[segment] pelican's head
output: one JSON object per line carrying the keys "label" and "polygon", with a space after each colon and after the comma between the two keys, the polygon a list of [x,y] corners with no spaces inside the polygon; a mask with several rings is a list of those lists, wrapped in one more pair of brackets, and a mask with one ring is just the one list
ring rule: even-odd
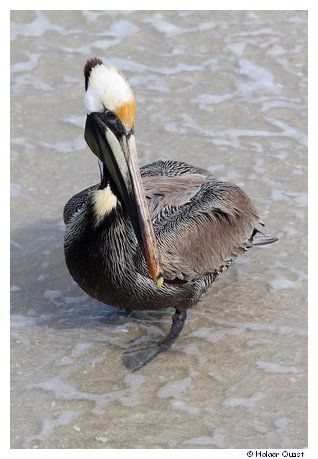
{"label": "pelican's head", "polygon": [[[85,104],[87,112],[87,117],[85,129],[85,140],[92,151],[103,162],[103,173],[101,187],[110,187],[111,191],[121,203],[131,221],[136,236],[145,258],[149,272],[157,286],[161,286],[163,281],[159,252],[142,183],[138,162],[134,133],[135,107],[135,101],[133,93],[128,83],[120,72],[114,66],[105,66],[101,60],[96,58],[88,60],[84,68],[85,84]],[[110,202],[116,203],[116,199]]]}
{"label": "pelican's head", "polygon": [[101,60],[95,58],[88,61],[84,67],[85,85],[86,92],[85,95],[85,105],[88,114],[95,112],[102,112],[108,110],[116,114],[127,134],[134,128],[135,116],[135,102],[134,95],[127,81],[117,68],[111,65],[106,67]]}

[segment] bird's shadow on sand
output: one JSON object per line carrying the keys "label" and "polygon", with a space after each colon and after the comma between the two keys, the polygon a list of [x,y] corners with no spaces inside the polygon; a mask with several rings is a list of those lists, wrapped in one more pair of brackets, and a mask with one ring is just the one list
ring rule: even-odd
{"label": "bird's shadow on sand", "polygon": [[89,328],[105,328],[113,331],[124,326],[129,328],[150,326],[152,333],[162,337],[164,333],[162,328],[167,328],[166,323],[171,321],[171,314],[167,311],[135,311],[130,313],[125,309],[119,309],[101,303],[91,298],[82,291],[72,279],[65,264],[63,249],[64,225],[62,221],[52,220],[40,220],[31,225],[11,230],[11,313],[13,318],[24,317],[33,321],[37,324],[58,329]]}

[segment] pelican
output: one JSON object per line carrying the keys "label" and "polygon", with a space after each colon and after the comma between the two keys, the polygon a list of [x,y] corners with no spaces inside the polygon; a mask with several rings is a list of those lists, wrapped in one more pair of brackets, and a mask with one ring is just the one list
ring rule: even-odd
{"label": "pelican", "polygon": [[228,268],[236,257],[251,247],[274,243],[277,238],[263,234],[258,213],[247,194],[236,185],[219,180],[203,169],[173,160],[159,160],[139,168],[134,132],[135,112],[135,99],[131,88],[122,74],[114,66],[106,66],[100,58],[89,59],[84,67],[85,87],[85,103],[87,114],[84,137],[89,147],[99,159],[101,182],[78,193],[67,202],[64,209],[64,220],[66,227],[64,249],[67,267],[73,279],[87,294],[103,303],[129,310],[161,310],[170,307],[175,308],[169,333],[162,341],[144,347],[136,346],[123,354],[123,363],[132,370],[139,369],[161,352],[167,350],[175,341],[184,326],[188,309],[193,307],[219,274]]}

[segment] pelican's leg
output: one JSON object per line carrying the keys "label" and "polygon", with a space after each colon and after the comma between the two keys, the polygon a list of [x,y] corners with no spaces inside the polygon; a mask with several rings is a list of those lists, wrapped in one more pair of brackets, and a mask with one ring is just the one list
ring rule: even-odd
{"label": "pelican's leg", "polygon": [[187,315],[186,311],[178,311],[177,309],[175,313],[172,317],[172,325],[170,330],[168,334],[165,339],[159,342],[154,344],[147,347],[136,347],[129,350],[124,353],[123,358],[123,362],[126,367],[134,371],[141,368],[155,357],[156,355],[169,349],[176,340],[183,328]]}
{"label": "pelican's leg", "polygon": [[162,351],[166,351],[175,341],[179,335],[183,328],[187,315],[186,311],[180,311],[176,310],[175,314],[172,317],[172,325],[170,330],[168,334],[164,340],[158,343],[158,344]]}

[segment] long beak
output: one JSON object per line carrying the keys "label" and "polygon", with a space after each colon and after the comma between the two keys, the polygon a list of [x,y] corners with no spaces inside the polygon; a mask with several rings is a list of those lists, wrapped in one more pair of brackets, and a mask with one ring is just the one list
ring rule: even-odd
{"label": "long beak", "polygon": [[163,278],[161,264],[160,255],[148,207],[139,168],[135,139],[132,133],[128,136],[124,134],[117,137],[102,119],[99,113],[91,113],[87,118],[85,130],[85,139],[91,149],[105,165],[111,181],[115,186],[121,200],[130,218],[132,225],[146,262],[149,273],[157,287],[161,287],[163,283]]}

